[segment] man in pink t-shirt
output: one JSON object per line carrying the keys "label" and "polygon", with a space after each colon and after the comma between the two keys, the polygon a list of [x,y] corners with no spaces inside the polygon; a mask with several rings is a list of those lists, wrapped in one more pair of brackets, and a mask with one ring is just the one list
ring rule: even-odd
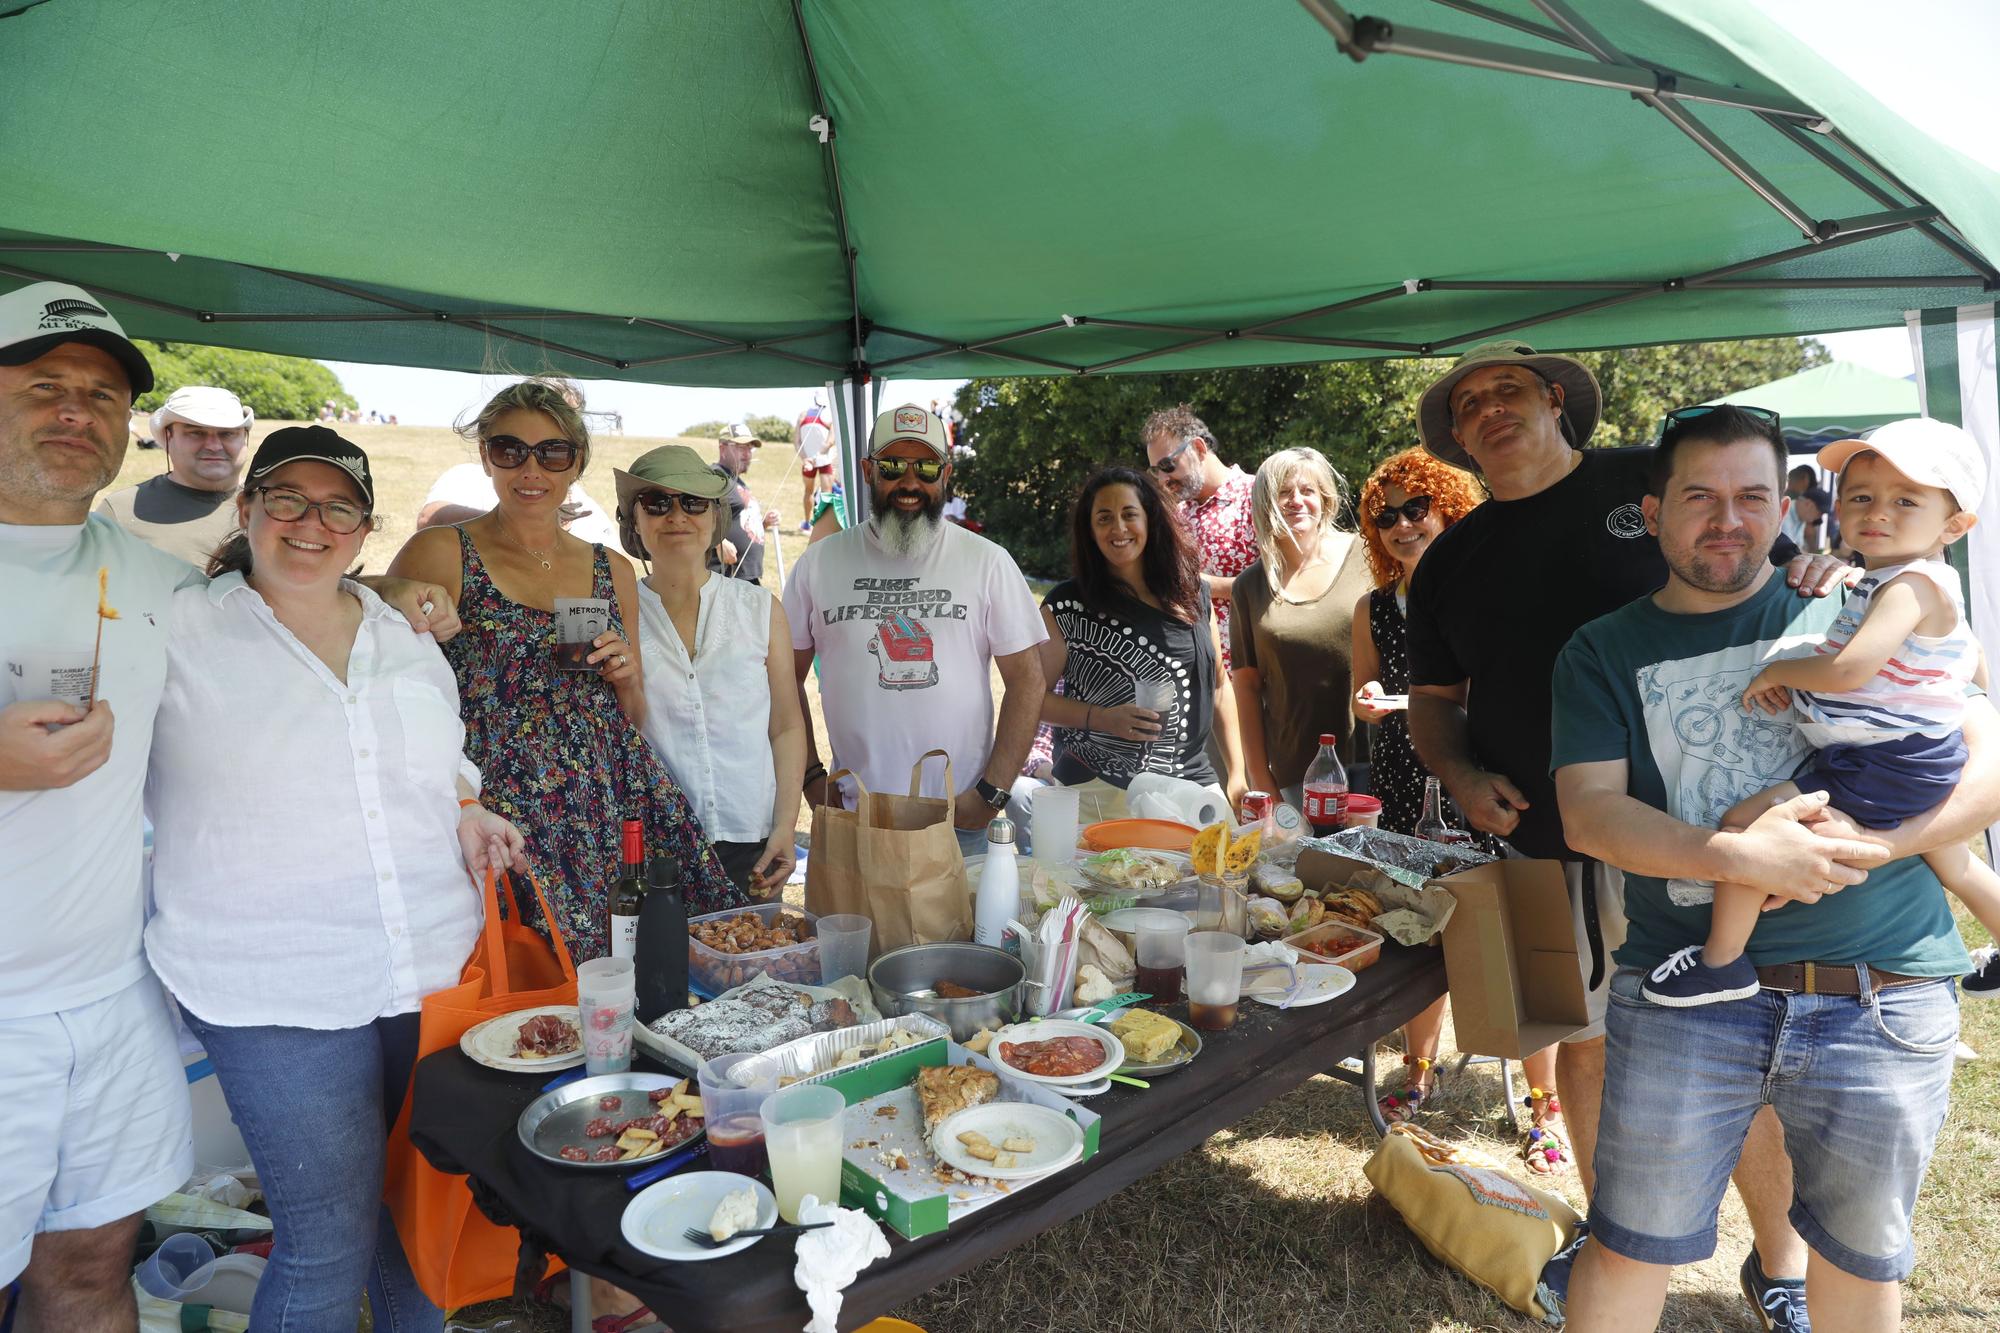
{"label": "man in pink t-shirt", "polygon": [[1203,572],[1209,583],[1214,614],[1221,639],[1223,672],[1230,670],[1229,616],[1235,577],[1259,558],[1251,507],[1252,476],[1239,467],[1222,463],[1212,431],[1184,404],[1151,413],[1141,430],[1150,466],[1165,488],[1181,502],[1181,514],[1196,542]]}

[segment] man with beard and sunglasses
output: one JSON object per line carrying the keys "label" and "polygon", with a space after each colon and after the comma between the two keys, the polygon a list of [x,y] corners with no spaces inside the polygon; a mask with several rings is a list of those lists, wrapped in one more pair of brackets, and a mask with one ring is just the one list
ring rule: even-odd
{"label": "man with beard and sunglasses", "polygon": [[1222,666],[1226,673],[1232,666],[1230,615],[1236,577],[1260,558],[1251,498],[1254,479],[1239,466],[1222,462],[1213,433],[1186,403],[1151,413],[1140,430],[1150,469],[1180,505],[1180,514],[1196,543],[1222,645]]}
{"label": "man with beard and sunglasses", "polygon": [[[851,769],[870,791],[904,791],[914,762],[928,751],[942,748],[950,757],[957,791],[944,791],[942,764],[925,771],[923,794],[951,798],[960,847],[967,854],[984,853],[986,825],[1007,806],[1010,790],[1033,741],[1045,685],[1037,648],[1047,635],[1033,596],[1015,561],[999,546],[942,518],[952,470],[945,426],[936,415],[914,404],[883,411],[874,424],[863,464],[870,489],[871,514],[867,521],[810,546],[784,583],[784,600],[801,691],[817,655],[826,728],[837,766]],[[806,794],[816,805],[827,803],[826,766],[816,753],[808,755]],[[995,722],[990,677],[996,667],[1005,687]]]}

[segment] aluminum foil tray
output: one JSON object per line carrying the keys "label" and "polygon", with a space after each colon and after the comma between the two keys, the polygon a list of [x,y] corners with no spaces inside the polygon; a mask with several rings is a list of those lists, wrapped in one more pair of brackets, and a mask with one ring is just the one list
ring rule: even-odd
{"label": "aluminum foil tray", "polygon": [[1427,880],[1498,859],[1472,848],[1448,846],[1382,829],[1360,827],[1345,829],[1329,837],[1300,839],[1301,844],[1369,863],[1409,888],[1421,888]]}
{"label": "aluminum foil tray", "polygon": [[927,1014],[913,1013],[801,1038],[763,1053],[755,1063],[746,1061],[742,1067],[745,1071],[770,1069],[780,1078],[795,1082],[814,1081],[836,1072],[845,1072],[893,1055],[896,1051],[868,1056],[840,1067],[835,1063],[844,1051],[876,1044],[897,1030],[911,1033],[920,1043],[934,1039],[950,1039],[948,1026]]}

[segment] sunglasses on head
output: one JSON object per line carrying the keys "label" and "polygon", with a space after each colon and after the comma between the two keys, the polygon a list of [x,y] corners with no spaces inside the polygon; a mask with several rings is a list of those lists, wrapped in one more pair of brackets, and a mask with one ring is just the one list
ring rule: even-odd
{"label": "sunglasses on head", "polygon": [[1420,523],[1429,513],[1433,503],[1433,498],[1425,494],[1408,498],[1401,506],[1386,506],[1372,518],[1377,529],[1387,531],[1394,528],[1400,519],[1407,519],[1413,524]]}
{"label": "sunglasses on head", "polygon": [[494,466],[504,469],[512,469],[522,467],[531,453],[543,470],[553,472],[565,472],[575,465],[578,453],[576,445],[567,439],[551,438],[532,444],[510,435],[495,435],[485,441],[487,456]]}
{"label": "sunglasses on head", "polygon": [[1770,427],[1775,436],[1779,428],[1781,419],[1779,412],[1759,407],[1737,404],[1705,404],[1674,409],[1666,413],[1661,433],[1662,437],[1677,426],[1684,426],[1700,420],[1726,406],[1732,406],[1737,410]]}
{"label": "sunglasses on head", "polygon": [[942,460],[931,458],[912,460],[904,459],[876,458],[874,462],[875,472],[885,481],[894,482],[901,479],[912,469],[920,482],[927,485],[936,483],[941,476],[945,465]]}
{"label": "sunglasses on head", "polygon": [[670,513],[676,503],[684,514],[695,517],[707,514],[715,501],[709,498],[683,493],[670,494],[659,491],[650,491],[637,496],[634,502],[636,508],[650,516],[661,517]]}

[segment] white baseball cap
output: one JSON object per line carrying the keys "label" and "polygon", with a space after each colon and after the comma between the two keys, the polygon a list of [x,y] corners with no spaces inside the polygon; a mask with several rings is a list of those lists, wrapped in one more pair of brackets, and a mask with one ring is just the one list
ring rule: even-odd
{"label": "white baseball cap", "polygon": [[1987,485],[1987,463],[1974,437],[1959,427],[1936,419],[1921,417],[1893,422],[1875,429],[1865,438],[1848,439],[1825,446],[1817,455],[1819,465],[1837,473],[1861,452],[1874,452],[1911,482],[1946,489],[1961,510],[1971,512],[1978,508]]}
{"label": "white baseball cap", "polygon": [[220,387],[189,385],[176,390],[150,418],[152,437],[157,441],[162,439],[167,425],[177,422],[215,429],[247,429],[254,423],[254,414],[233,393]]}
{"label": "white baseball cap", "polygon": [[125,370],[134,398],[151,390],[155,381],[147,358],[127,336],[115,318],[92,295],[73,285],[41,281],[0,295],[0,365],[26,365],[60,344],[75,342],[98,347],[113,356]]}
{"label": "white baseball cap", "polygon": [[909,440],[925,444],[942,460],[950,462],[951,454],[944,425],[938,416],[924,408],[913,404],[906,404],[883,412],[877,417],[870,435],[869,453],[872,457],[896,442]]}

